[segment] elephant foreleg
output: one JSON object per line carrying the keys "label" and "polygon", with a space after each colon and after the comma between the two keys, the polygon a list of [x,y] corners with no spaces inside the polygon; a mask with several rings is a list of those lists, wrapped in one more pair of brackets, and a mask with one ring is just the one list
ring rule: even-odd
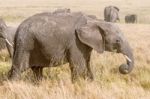
{"label": "elephant foreleg", "polygon": [[42,71],[43,73],[43,67],[31,67],[32,70],[35,78],[37,80],[42,80],[43,75]]}
{"label": "elephant foreleg", "polygon": [[90,63],[91,53],[90,51],[90,55],[87,56],[87,80],[93,81],[94,79],[93,74],[91,70]]}
{"label": "elephant foreleg", "polygon": [[73,83],[81,79],[85,79],[86,73],[87,73],[87,69],[86,66],[82,66],[75,64],[70,64],[70,68],[71,72],[72,80]]}
{"label": "elephant foreleg", "polygon": [[82,79],[80,78],[87,79],[88,76],[89,79],[93,79],[93,75],[90,68],[90,54],[91,50],[86,48],[85,45],[81,50],[75,49],[77,48],[72,48],[69,53],[69,61],[71,72],[72,77],[72,81],[73,83],[77,80]]}
{"label": "elephant foreleg", "polygon": [[77,68],[75,68],[73,64],[70,64],[71,76],[72,82],[75,83],[79,77],[78,73]]}

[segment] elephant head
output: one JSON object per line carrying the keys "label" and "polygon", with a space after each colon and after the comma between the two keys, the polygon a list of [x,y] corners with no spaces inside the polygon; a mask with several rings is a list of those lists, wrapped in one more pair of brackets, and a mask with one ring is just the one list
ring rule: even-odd
{"label": "elephant head", "polygon": [[117,20],[120,21],[119,14],[119,8],[115,6],[112,6],[112,9],[110,13],[111,13],[111,14],[110,18],[111,22],[116,22]]}
{"label": "elephant head", "polygon": [[7,29],[8,28],[6,24],[3,19],[0,19],[0,38],[4,39],[8,45],[9,44],[11,46],[13,46],[8,39],[7,36],[6,32],[8,32]]}
{"label": "elephant head", "polygon": [[76,33],[80,41],[90,47],[94,49],[98,52],[101,53],[104,51],[108,51],[113,52],[115,49],[117,53],[122,53],[125,57],[127,61],[127,64],[122,64],[119,68],[120,73],[125,74],[127,74],[131,72],[134,66],[134,60],[132,50],[128,42],[125,38],[120,30],[115,24],[107,22],[90,22],[85,25],[86,26],[81,27],[76,30]]}

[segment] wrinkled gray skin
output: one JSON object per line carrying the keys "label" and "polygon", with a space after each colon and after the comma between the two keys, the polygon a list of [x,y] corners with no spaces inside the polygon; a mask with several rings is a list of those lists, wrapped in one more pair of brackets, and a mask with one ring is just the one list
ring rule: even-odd
{"label": "wrinkled gray skin", "polygon": [[131,49],[128,43],[118,27],[111,23],[94,20],[95,21],[88,21],[84,14],[78,12],[74,13],[64,14],[59,15],[46,13],[37,14],[27,19],[21,23],[17,30],[15,38],[15,48],[13,62],[9,77],[12,79],[20,78],[20,73],[29,68],[32,68],[33,72],[34,72],[38,79],[42,77],[42,68],[46,66],[49,67],[54,67],[68,62],[71,70],[72,80],[74,83],[77,79],[81,77],[85,79],[93,80],[93,76],[92,72],[90,68],[90,61],[91,53],[92,49],[96,50],[99,53],[103,53],[104,51],[108,51],[113,52],[116,48],[118,53],[122,53],[130,58],[131,61],[127,60],[127,64],[123,64],[119,69],[122,74],[126,74],[131,72],[133,68],[134,64],[133,54]]}
{"label": "wrinkled gray skin", "polygon": [[128,23],[137,23],[137,15],[133,14],[129,14],[125,16],[125,22]]}
{"label": "wrinkled gray skin", "polygon": [[72,11],[68,8],[63,8],[65,9],[58,9],[53,12],[53,14],[64,13],[70,13]]}
{"label": "wrinkled gray skin", "polygon": [[16,28],[14,27],[10,27],[6,25],[3,19],[0,19],[0,38],[4,40],[5,42],[3,43],[7,45],[6,46],[11,58],[13,57],[13,52],[14,48],[13,50],[14,45],[13,47],[14,43],[14,39],[16,31]]}
{"label": "wrinkled gray skin", "polygon": [[117,20],[120,21],[119,16],[119,8],[115,6],[107,6],[106,8],[105,6],[104,13],[104,20],[108,22],[117,22]]}

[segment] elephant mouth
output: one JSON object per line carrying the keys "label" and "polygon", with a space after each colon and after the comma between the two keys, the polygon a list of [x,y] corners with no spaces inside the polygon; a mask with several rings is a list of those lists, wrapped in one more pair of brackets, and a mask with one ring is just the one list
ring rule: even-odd
{"label": "elephant mouth", "polygon": [[116,43],[113,43],[115,44],[111,44],[104,47],[107,48],[104,50],[116,53],[121,53],[121,48],[120,44]]}
{"label": "elephant mouth", "polygon": [[113,52],[119,53],[120,52],[119,47],[120,46],[113,46],[112,51]]}
{"label": "elephant mouth", "polygon": [[116,48],[112,46],[113,47],[109,47],[108,49],[108,46],[105,50],[110,52],[119,53],[119,50]]}
{"label": "elephant mouth", "polygon": [[113,52],[120,53],[121,51],[121,47],[119,43],[114,43],[113,46]]}

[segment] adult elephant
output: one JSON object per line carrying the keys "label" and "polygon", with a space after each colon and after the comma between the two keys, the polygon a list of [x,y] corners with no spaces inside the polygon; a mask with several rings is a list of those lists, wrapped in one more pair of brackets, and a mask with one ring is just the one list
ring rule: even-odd
{"label": "adult elephant", "polygon": [[119,21],[120,20],[119,17],[119,8],[115,6],[107,6],[106,8],[105,6],[104,13],[104,20],[108,22],[116,22],[118,20]]}
{"label": "adult elephant", "polygon": [[[102,53],[105,51],[109,51],[111,52],[117,49],[117,53],[121,53],[125,55],[127,60],[127,64],[122,64],[119,70],[123,74],[127,74],[131,72],[133,68],[134,64],[133,54],[131,49],[127,41],[118,27],[113,24],[106,22],[96,20],[92,21],[88,21],[86,16],[78,11],[74,13],[66,14],[53,14],[45,13],[37,14],[27,19],[21,23],[17,30],[15,38],[15,48],[12,67],[10,71],[11,74],[8,76],[12,79],[19,78],[21,73],[28,68],[32,68],[33,72],[40,78],[42,75],[42,68],[46,66],[51,67],[57,66],[64,63],[69,62],[70,70],[71,68],[72,80],[73,82],[80,77],[86,78],[92,80],[93,76],[92,72],[90,68],[90,58],[92,49],[96,50],[98,53]],[[40,71],[37,69],[40,68]]]}
{"label": "adult elephant", "polygon": [[133,14],[129,14],[125,16],[125,22],[128,23],[137,23],[137,15]]}
{"label": "adult elephant", "polygon": [[2,43],[6,44],[7,49],[11,58],[13,57],[13,52],[14,48],[13,47],[15,46],[13,46],[15,34],[16,32],[16,28],[14,27],[7,26],[3,19],[0,19],[0,39],[3,39],[5,41]]}

